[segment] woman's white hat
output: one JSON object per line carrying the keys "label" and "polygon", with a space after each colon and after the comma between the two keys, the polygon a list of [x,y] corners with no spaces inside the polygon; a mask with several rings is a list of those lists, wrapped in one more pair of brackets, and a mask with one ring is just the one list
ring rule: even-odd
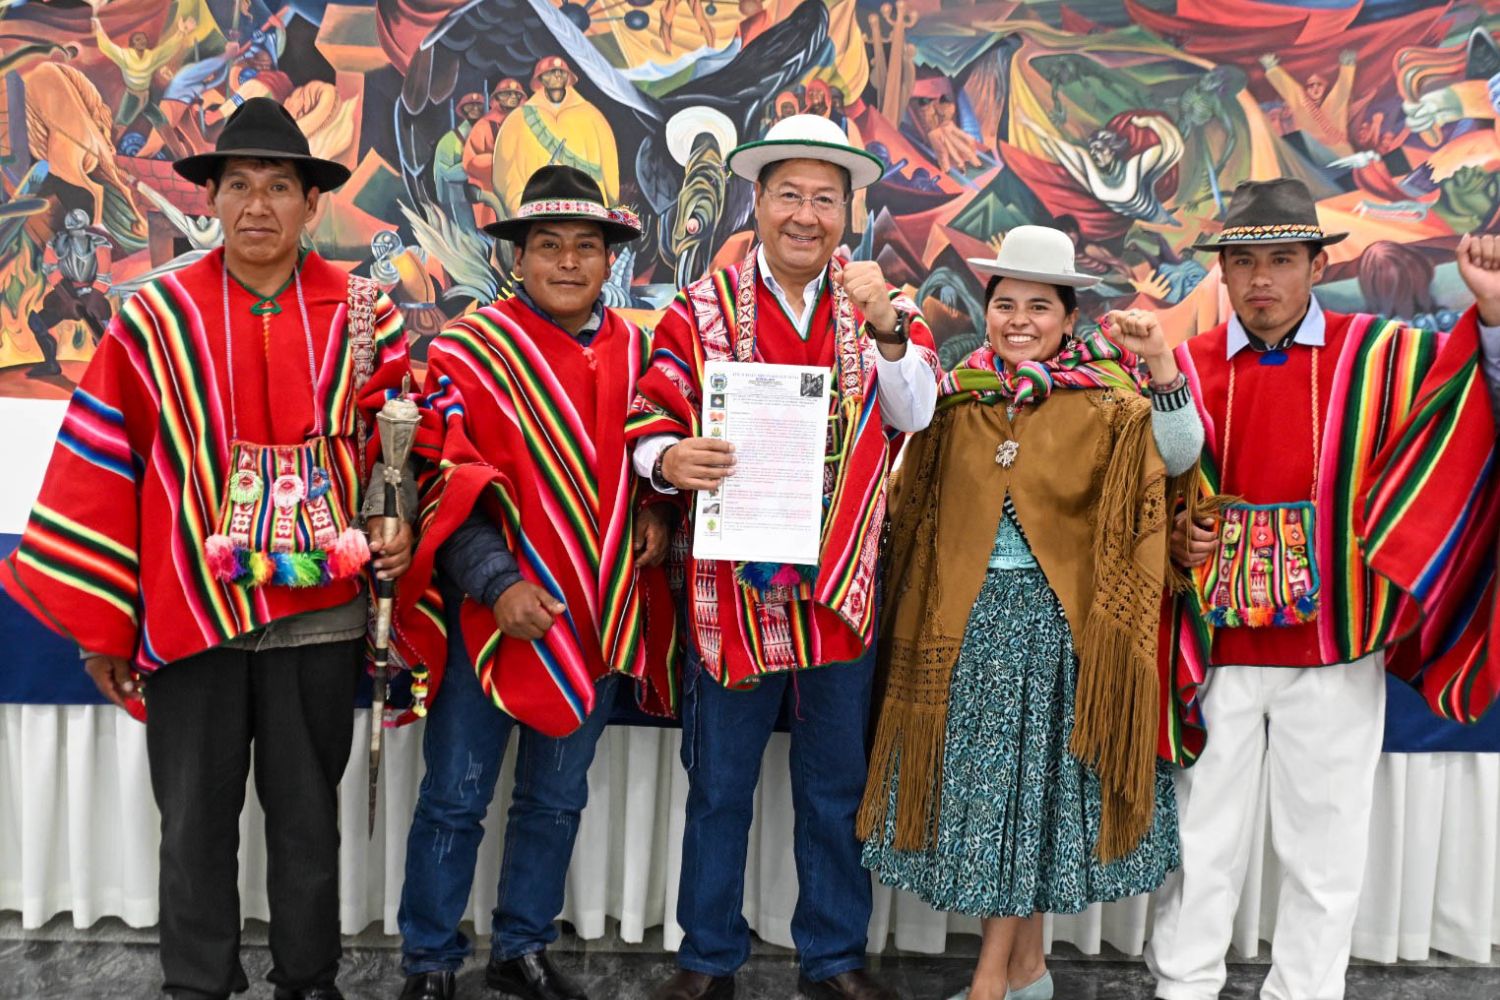
{"label": "woman's white hat", "polygon": [[852,188],[856,190],[870,186],[884,176],[885,164],[875,155],[850,145],[844,130],[831,120],[815,114],[800,114],[790,116],[773,125],[764,139],[743,144],[730,152],[727,163],[732,172],[749,181],[757,181],[763,167],[770,163],[791,159],[813,159],[832,163],[849,171]]}
{"label": "woman's white hat", "polygon": [[994,259],[971,258],[967,261],[975,270],[988,274],[1080,288],[1098,284],[1097,277],[1077,273],[1074,264],[1076,251],[1072,240],[1060,230],[1042,226],[1021,225],[1005,233],[998,256]]}

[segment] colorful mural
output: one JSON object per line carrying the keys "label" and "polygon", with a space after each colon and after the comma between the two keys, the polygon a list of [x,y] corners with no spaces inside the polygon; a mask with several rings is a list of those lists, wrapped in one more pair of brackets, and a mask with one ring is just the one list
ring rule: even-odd
{"label": "colorful mural", "polygon": [[7,0],[0,16],[0,395],[65,398],[122,298],[149,279],[199,258],[221,238],[203,195],[172,174],[170,159],[209,147],[238,101],[261,94],[284,101],[319,153],[350,165],[353,181],[323,202],[308,239],[324,256],[382,281],[405,311],[417,356],[444,322],[507,288],[508,247],[493,245],[479,227],[513,211],[526,176],[545,162],[566,162],[594,174],[609,198],[639,213],[647,233],[619,255],[605,294],[648,323],[681,283],[741,254],[749,237],[751,186],[724,173],[724,153],[790,113],[825,114],[888,164],[884,178],[853,203],[847,243],[855,257],[873,257],[920,298],[949,363],[976,344],[981,286],[963,258],[988,253],[1014,224],[1046,221],[1075,235],[1080,266],[1101,279],[1082,299],[1089,314],[1130,305],[1163,310],[1175,336],[1187,336],[1223,318],[1214,260],[1189,246],[1218,225],[1229,191],[1244,178],[1298,176],[1317,193],[1325,227],[1350,230],[1319,292],[1333,308],[1364,308],[1443,328],[1464,304],[1450,255],[1459,233],[1493,227],[1499,210],[1500,4],[1390,0],[990,0],[373,0],[343,4],[298,0],[276,10],[259,0]]}

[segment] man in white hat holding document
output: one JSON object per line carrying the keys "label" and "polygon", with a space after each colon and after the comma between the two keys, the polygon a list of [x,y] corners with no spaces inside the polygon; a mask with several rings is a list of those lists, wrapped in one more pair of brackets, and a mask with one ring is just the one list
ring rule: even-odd
{"label": "man in white hat holding document", "polygon": [[762,756],[785,700],[790,702],[790,757],[799,897],[790,928],[800,956],[799,994],[819,1000],[893,1000],[897,995],[863,970],[872,893],[853,828],[866,774],[866,732],[873,674],[877,563],[893,437],[925,428],[935,411],[937,363],[930,332],[913,302],[887,283],[877,262],[838,259],[852,194],[881,178],[880,160],[850,145],[837,125],[817,115],[794,115],[776,124],[762,141],[743,144],[727,158],[731,171],[755,184],[757,243],[740,264],[714,273],[684,288],[657,328],[653,366],[641,380],[630,428],[636,471],[664,495],[717,490],[736,469],[735,448],[702,424],[705,364],[717,361],[820,367],[829,371],[832,396],[823,472],[822,526],[816,566],[686,557],[684,615],[690,640],[682,687],[683,759],[690,776],[677,916],[685,934],[675,974],[654,993],[655,1000],[723,1000],[734,995],[734,973],[750,954],[749,928],[742,914],[748,837]]}

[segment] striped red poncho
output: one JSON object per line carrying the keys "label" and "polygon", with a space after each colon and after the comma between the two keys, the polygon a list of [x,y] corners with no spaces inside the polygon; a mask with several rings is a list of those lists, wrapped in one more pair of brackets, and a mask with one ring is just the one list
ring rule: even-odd
{"label": "striped red poncho", "polygon": [[589,348],[514,298],[477,311],[449,324],[429,348],[425,421],[415,454],[432,464],[424,479],[418,550],[400,585],[398,642],[431,700],[441,685],[447,641],[441,594],[432,579],[437,551],[477,506],[496,522],[525,579],[546,589],[567,608],[540,640],[529,641],[501,635],[491,609],[466,596],[460,611],[464,641],[483,688],[497,707],[542,733],[558,737],[574,731],[595,708],[595,682],[610,672],[628,673],[642,683],[638,700],[645,710],[664,715],[673,708],[669,667],[673,655],[674,613],[662,568],[636,568],[633,549],[637,482],[629,467],[623,432],[635,385],[650,358],[650,336],[610,310]]}
{"label": "striped red poncho", "polygon": [[[830,365],[834,394],[824,521],[816,580],[764,596],[740,581],[735,563],[696,559],[686,552],[684,589],[690,635],[709,675],[728,687],[753,683],[760,674],[853,661],[868,649],[873,637],[877,557],[886,508],[886,480],[897,434],[886,435],[877,398],[873,343],[858,330],[864,319],[855,312],[848,342],[842,344],[836,319],[842,294],[829,279],[811,317],[808,340],[801,342],[782,309],[755,273],[753,249],[743,264],[708,275],[680,293],[655,331],[656,347],[651,369],[642,379],[628,435],[632,441],[660,433],[699,435],[703,368],[706,360],[733,359],[746,338],[752,341],[749,361]],[[922,352],[935,373],[937,365],[932,336],[913,301],[891,290],[893,304],[908,316],[912,349]],[[752,331],[739,322],[748,296],[754,296],[755,327]],[[689,550],[685,537],[679,537],[678,551]]]}
{"label": "striped red poncho", "polygon": [[[30,613],[89,652],[130,660],[143,672],[197,654],[283,617],[346,603],[359,593],[359,579],[337,580],[321,587],[266,586],[250,589],[215,579],[204,556],[206,538],[215,531],[225,490],[231,436],[220,249],[187,268],[150,283],[130,298],[110,325],[67,410],[41,490],[19,547],[0,571],[0,585]],[[359,413],[373,430],[375,413],[408,371],[405,336],[397,309],[382,295],[375,300],[373,371],[360,389],[347,321],[349,276],[312,253],[300,269],[316,362],[317,390],[311,385],[302,316],[295,304],[273,317],[268,345],[251,294],[230,281],[229,315],[234,323],[234,405],[242,438],[262,444],[297,444],[313,432],[317,406],[329,437],[356,437]],[[353,518],[378,444],[372,440],[362,462],[353,449],[335,451]]]}
{"label": "striped red poncho", "polygon": [[[1386,670],[1414,685],[1434,712],[1445,718],[1472,723],[1492,704],[1500,687],[1500,653],[1486,641],[1495,606],[1494,569],[1500,512],[1500,483],[1494,475],[1496,427],[1480,359],[1477,314],[1471,308],[1450,333],[1438,334],[1367,315],[1327,314],[1328,340],[1319,364],[1321,453],[1313,542],[1323,581],[1322,609],[1315,621],[1289,628],[1224,631],[1217,638],[1193,592],[1177,597],[1163,654],[1172,656],[1174,698],[1163,699],[1168,710],[1162,754],[1189,764],[1200,754],[1206,737],[1196,694],[1211,664],[1252,662],[1297,666],[1346,663],[1386,648]],[[1257,428],[1241,409],[1257,405],[1242,383],[1228,474],[1222,475],[1225,410],[1225,325],[1179,346],[1176,357],[1187,376],[1206,431],[1199,492],[1205,496],[1225,491],[1256,503],[1306,500],[1312,464],[1306,381],[1296,399],[1262,399],[1276,419]],[[1265,477],[1278,478],[1284,496],[1257,495]],[[1290,492],[1290,477],[1299,481],[1300,495]],[[1286,362],[1307,365],[1307,356]]]}

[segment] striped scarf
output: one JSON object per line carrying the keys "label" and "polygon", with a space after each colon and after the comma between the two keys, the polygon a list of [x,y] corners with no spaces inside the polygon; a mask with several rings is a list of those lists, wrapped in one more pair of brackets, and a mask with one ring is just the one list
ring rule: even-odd
{"label": "striped scarf", "polygon": [[939,385],[939,408],[947,407],[971,398],[987,404],[1011,402],[1018,406],[1043,400],[1056,388],[1115,388],[1134,393],[1144,388],[1135,356],[1114,344],[1099,331],[1095,330],[1085,336],[1076,338],[1051,359],[1044,362],[1024,361],[1012,372],[1005,369],[992,346],[986,343],[943,377]]}

